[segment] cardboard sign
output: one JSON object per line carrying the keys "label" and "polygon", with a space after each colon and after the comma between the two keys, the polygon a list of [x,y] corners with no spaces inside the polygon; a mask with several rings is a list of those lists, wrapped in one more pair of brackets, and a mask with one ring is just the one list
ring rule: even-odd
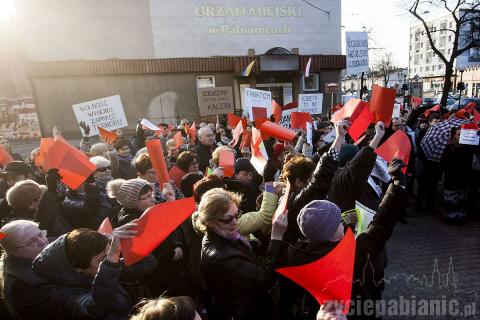
{"label": "cardboard sign", "polygon": [[245,88],[244,94],[244,98],[245,104],[244,108],[248,113],[251,121],[254,121],[252,107],[262,107],[267,108],[267,117],[270,117],[272,114],[272,95],[270,91],[266,91],[249,88]]}
{"label": "cardboard sign", "polygon": [[121,128],[127,127],[128,125],[125,115],[123,106],[119,95],[108,97],[72,105],[78,123],[83,121],[90,126],[90,136],[95,136],[99,134],[97,126],[110,131]]}
{"label": "cardboard sign", "polygon": [[222,114],[226,114],[230,112],[234,112],[234,105],[233,98],[232,87],[218,87],[214,88],[201,88],[197,90],[199,110],[201,116],[205,116]]}
{"label": "cardboard sign", "polygon": [[356,247],[355,238],[351,229],[347,229],[344,237],[336,246],[336,247],[323,257],[316,261],[305,265],[299,266],[280,268],[275,271],[279,273],[293,281],[305,289],[316,299],[319,304],[323,304],[328,301],[339,301],[343,303],[343,313],[347,314],[350,306],[351,294],[353,279],[354,262]]}
{"label": "cardboard sign", "polygon": [[369,72],[368,43],[368,32],[345,32],[346,46],[346,51],[347,75],[360,74],[363,72]]}
{"label": "cardboard sign", "polygon": [[300,94],[299,97],[298,112],[306,112],[310,114],[321,114],[323,111],[323,94]]}
{"label": "cardboard sign", "polygon": [[461,129],[459,143],[462,144],[469,145],[478,146],[480,141],[480,137],[478,134],[478,128],[475,124],[471,123],[473,124],[466,124],[461,126]]}

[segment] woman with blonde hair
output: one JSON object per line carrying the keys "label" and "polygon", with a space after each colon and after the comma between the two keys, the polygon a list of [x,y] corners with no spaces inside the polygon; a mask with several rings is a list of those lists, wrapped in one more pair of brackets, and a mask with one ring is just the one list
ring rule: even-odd
{"label": "woman with blonde hair", "polygon": [[129,319],[131,320],[201,320],[201,318],[195,309],[194,302],[190,297],[183,296],[168,298],[162,297],[152,300],[145,300],[141,305],[141,307],[137,313]]}
{"label": "woman with blonde hair", "polygon": [[281,257],[281,242],[287,226],[287,214],[280,214],[274,217],[269,248],[265,256],[258,256],[253,253],[251,243],[238,232],[238,225],[240,197],[233,193],[220,188],[215,188],[204,193],[198,208],[198,227],[206,232],[203,241],[201,263],[202,270],[207,286],[212,291],[214,304],[209,313],[215,319],[277,319],[271,297],[268,291],[275,283],[276,277],[274,270],[277,266]]}

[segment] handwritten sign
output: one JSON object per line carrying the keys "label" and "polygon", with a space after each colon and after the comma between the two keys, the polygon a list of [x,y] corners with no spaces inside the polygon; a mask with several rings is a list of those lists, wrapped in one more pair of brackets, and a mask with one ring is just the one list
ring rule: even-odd
{"label": "handwritten sign", "polygon": [[478,146],[480,141],[480,136],[477,134],[478,128],[470,127],[471,126],[462,125],[462,127],[460,133],[459,143],[461,144]]}
{"label": "handwritten sign", "polygon": [[312,114],[322,114],[323,94],[299,94],[299,97],[298,112],[306,112]]}
{"label": "handwritten sign", "polygon": [[245,88],[244,94],[245,108],[249,115],[251,121],[254,121],[252,107],[265,107],[267,110],[267,117],[270,117],[272,114],[272,95],[270,91],[258,90],[257,89]]}
{"label": "handwritten sign", "polygon": [[347,62],[347,75],[358,74],[369,71],[368,46],[368,32],[346,32],[346,54]]}
{"label": "handwritten sign", "polygon": [[118,95],[108,97],[72,105],[77,120],[79,123],[83,121],[91,127],[90,136],[99,135],[97,126],[110,131],[128,126],[121,100],[119,95]]}
{"label": "handwritten sign", "polygon": [[217,87],[215,88],[202,88],[198,89],[198,101],[200,113],[201,116],[216,115],[221,114],[234,113],[234,105],[233,100],[232,87]]}

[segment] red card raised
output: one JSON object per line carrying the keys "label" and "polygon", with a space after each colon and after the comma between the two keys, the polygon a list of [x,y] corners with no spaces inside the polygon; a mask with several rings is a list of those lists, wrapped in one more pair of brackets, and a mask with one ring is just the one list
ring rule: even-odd
{"label": "red card raised", "polygon": [[243,127],[241,122],[239,121],[232,132],[232,136],[233,140],[232,143],[234,148],[236,146],[239,140],[241,134],[244,132]]}
{"label": "red card raised", "polygon": [[260,119],[268,118],[267,115],[267,108],[263,107],[252,107],[252,112],[253,120]]}
{"label": "red card raised", "polygon": [[5,236],[5,234],[1,232],[0,233],[0,240],[2,240]]}
{"label": "red card raised", "polygon": [[272,109],[274,117],[274,122],[278,124],[280,122],[282,114],[282,106],[276,102],[276,101],[272,99]]}
{"label": "red card raised", "polygon": [[335,124],[345,118],[349,118],[351,122],[355,121],[356,118],[360,115],[362,111],[365,107],[366,105],[368,108],[368,103],[364,102],[363,100],[357,99],[351,98],[353,99],[349,99],[347,103],[339,110],[332,115],[332,117],[331,121]]}
{"label": "red card raised", "polygon": [[242,139],[240,147],[241,148],[250,146],[252,137],[252,132],[251,130],[247,130],[243,132]]}
{"label": "red card raised", "polygon": [[220,152],[219,159],[219,167],[223,167],[224,171],[224,175],[227,177],[232,177],[234,173],[234,169],[235,161],[234,152],[230,150],[223,150]]}
{"label": "red card raised", "polygon": [[96,170],[96,166],[90,162],[87,156],[81,151],[73,147],[63,140],[57,140],[51,147],[46,155],[44,163],[44,170],[47,171],[50,169],[55,168],[59,169],[59,173],[62,177],[62,182],[70,188],[75,190]]}
{"label": "red card raised", "polygon": [[116,133],[112,132],[100,127],[98,127],[99,135],[102,140],[106,143],[108,144],[112,144],[118,137],[118,136]]}
{"label": "red card raised", "polygon": [[186,127],[187,133],[190,138],[193,142],[196,140],[196,127],[195,120],[189,128],[186,124]]}
{"label": "red card raised", "polygon": [[353,280],[354,261],[356,248],[355,238],[351,230],[348,228],[346,234],[333,250],[319,260],[302,266],[288,267],[277,269],[276,271],[286,277],[298,284],[306,290],[317,300],[319,304],[323,304],[329,301],[335,301],[340,302],[344,305],[343,313],[346,315],[350,307],[350,303]]}
{"label": "red card raised", "polygon": [[54,143],[55,142],[53,138],[41,138],[40,143],[39,154],[36,156],[35,161],[35,165],[41,167],[43,167],[45,159],[45,156]]}
{"label": "red card raised", "polygon": [[178,188],[179,188],[183,177],[186,173],[176,166],[175,165],[171,167],[168,173],[171,180],[173,180]]}
{"label": "red card raised", "polygon": [[176,148],[180,148],[184,143],[184,141],[182,135],[180,131],[179,131],[174,135],[174,139]]}
{"label": "red card raised", "polygon": [[411,96],[411,102],[412,106],[417,107],[421,105],[422,103],[422,98],[418,98],[418,97]]}
{"label": "red card raised", "polygon": [[[393,134],[380,146],[375,150],[376,153],[389,163],[395,158],[401,159],[404,163],[408,165],[411,148],[411,144],[407,134],[400,130],[398,130]],[[403,169],[405,174],[406,168]]]}
{"label": "red card raised", "polygon": [[260,127],[262,134],[264,133],[271,137],[277,138],[281,141],[293,141],[296,136],[296,132],[287,128],[285,128],[278,124],[270,122],[271,121],[265,121]]}
{"label": "red card raised", "polygon": [[122,254],[126,265],[129,266],[142,260],[150,254],[154,250],[181,224],[195,211],[195,203],[192,197],[179,200],[162,203],[149,208],[143,213],[138,222],[138,226],[132,229],[138,232],[135,238],[121,240]]}
{"label": "red card raised", "polygon": [[362,112],[355,118],[353,122],[351,122],[351,126],[349,130],[348,129],[348,133],[354,141],[356,141],[361,137],[368,127],[374,120],[374,118],[368,107],[369,106],[364,105],[363,108]]}
{"label": "red card raised", "polygon": [[110,221],[108,217],[106,217],[101,224],[98,229],[97,232],[104,234],[113,234],[113,228]]}
{"label": "red card raised", "polygon": [[386,127],[389,127],[394,106],[396,94],[396,89],[386,88],[377,85],[373,85],[372,95],[370,103],[370,110],[374,117],[374,122],[383,121]]}
{"label": "red card raised", "polygon": [[246,119],[242,118],[239,117],[234,114],[230,113],[228,113],[227,116],[228,123],[229,125],[232,129],[235,128],[235,127],[239,121],[243,121],[242,122],[243,127],[245,130],[247,122]]}
{"label": "red card raised", "polygon": [[294,129],[306,129],[306,123],[309,122],[313,122],[312,118],[310,114],[306,112],[292,112],[291,115],[291,127]]}
{"label": "red card raised", "polygon": [[152,163],[152,165],[156,172],[157,177],[161,187],[165,183],[169,183],[169,177],[161,143],[160,139],[151,139],[146,142],[146,146]]}
{"label": "red card raised", "polygon": [[14,160],[12,156],[7,152],[3,146],[0,146],[0,163],[2,166],[6,166],[9,163]]}

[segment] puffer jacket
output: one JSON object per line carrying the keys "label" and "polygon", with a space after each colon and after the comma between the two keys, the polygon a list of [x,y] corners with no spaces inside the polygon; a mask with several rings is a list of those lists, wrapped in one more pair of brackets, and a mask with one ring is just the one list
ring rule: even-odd
{"label": "puffer jacket", "polygon": [[289,224],[284,239],[293,244],[301,235],[297,222],[297,216],[302,208],[313,200],[321,200],[325,199],[330,186],[331,181],[338,167],[338,161],[334,160],[327,152],[320,159],[314,171],[312,179],[306,187],[296,190],[291,190],[289,196],[287,204],[288,214],[288,218]]}
{"label": "puffer jacket", "polygon": [[342,212],[355,208],[355,200],[359,199],[364,191],[368,186],[368,178],[374,167],[377,155],[372,147],[368,146],[362,148],[350,162],[344,167],[338,169],[335,174],[331,182],[331,185],[327,196],[328,200],[336,204],[340,208]]}
{"label": "puffer jacket", "polygon": [[55,319],[53,312],[48,299],[48,294],[53,288],[51,284],[46,280],[38,276],[32,269],[32,260],[11,255],[5,255],[3,280],[4,282],[4,295],[10,309],[12,309],[15,319],[30,320]]}
{"label": "puffer jacket", "polygon": [[203,240],[202,246],[201,267],[207,286],[213,295],[214,313],[213,319],[260,319],[276,319],[277,317],[269,291],[277,279],[274,269],[277,265],[281,257],[281,241],[271,240],[266,257],[254,255],[250,246],[241,240],[228,240],[212,232],[207,232]]}
{"label": "puffer jacket", "polygon": [[[367,279],[372,278],[374,274],[365,274],[367,269],[371,271],[371,264],[383,250],[392,233],[397,220],[404,214],[407,202],[407,193],[402,187],[390,184],[373,220],[366,232],[359,235],[356,240],[356,248],[354,266],[352,294],[351,293],[352,300],[359,300],[363,301],[371,299],[368,293],[373,291],[367,287],[370,283]],[[287,260],[287,266],[296,266],[311,263],[323,257],[336,247],[339,242],[311,242],[301,239],[294,245],[290,245],[288,249]],[[284,297],[281,302],[285,310],[291,310],[293,302],[296,298],[296,293],[305,294],[309,297],[308,301],[312,302],[311,309],[311,314],[314,320],[319,307],[313,298],[302,289],[290,283],[287,287],[282,287],[282,295],[286,292],[290,296],[290,300]],[[369,319],[368,317],[359,315],[359,319]]]}
{"label": "puffer jacket", "polygon": [[48,245],[36,258],[33,263],[33,269],[37,275],[47,280],[53,286],[48,295],[56,316],[61,319],[128,319],[133,306],[133,302],[129,294],[120,283],[120,275],[130,278],[134,275],[138,277],[146,276],[157,264],[156,259],[150,256],[138,263],[124,270],[123,262],[113,263],[107,260],[102,261],[95,277],[76,271],[69,262],[65,253],[65,234],[54,242]]}

